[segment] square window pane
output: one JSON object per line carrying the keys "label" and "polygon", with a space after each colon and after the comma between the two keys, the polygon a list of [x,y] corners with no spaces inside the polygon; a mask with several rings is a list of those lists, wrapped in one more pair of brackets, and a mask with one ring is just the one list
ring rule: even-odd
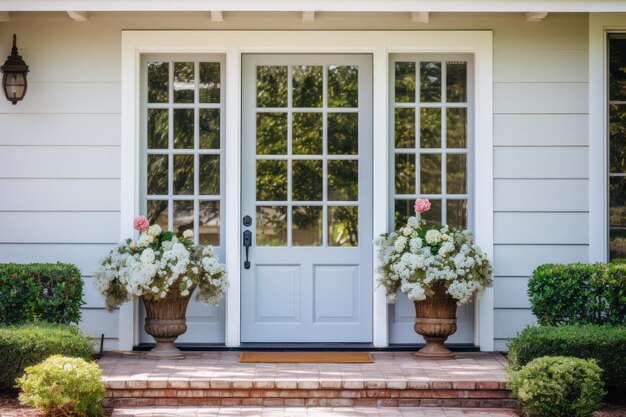
{"label": "square window pane", "polygon": [[354,155],[358,154],[358,113],[328,113],[327,118],[328,153],[334,155]]}
{"label": "square window pane", "polygon": [[199,99],[200,103],[220,103],[220,90],[221,86],[220,71],[220,63],[214,62],[201,62],[199,65],[200,76],[199,87]]}
{"label": "square window pane", "polygon": [[430,199],[431,205],[431,209],[428,211],[420,215],[422,219],[424,219],[427,224],[442,224],[442,201],[438,199]]}
{"label": "square window pane", "polygon": [[610,100],[621,101],[626,101],[626,39],[622,38],[613,38],[609,40],[609,94]]}
{"label": "square window pane", "polygon": [[168,103],[169,79],[169,62],[157,61],[147,62],[148,94],[148,103]]}
{"label": "square window pane", "polygon": [[287,113],[257,113],[256,128],[257,139],[256,140],[256,151],[257,155],[283,155],[287,153],[288,124],[287,123]]}
{"label": "square window pane", "polygon": [[447,102],[467,102],[467,62],[446,62],[446,86]]}
{"label": "square window pane", "polygon": [[441,148],[441,108],[422,108],[420,111],[420,146],[423,148]]}
{"label": "square window pane", "polygon": [[440,194],[442,189],[441,186],[441,163],[442,159],[440,154],[420,154],[420,194]]}
{"label": "square window pane", "polygon": [[256,242],[257,246],[287,246],[287,206],[257,206],[256,211]]}
{"label": "square window pane", "polygon": [[358,201],[358,160],[328,160],[328,200],[333,201]]}
{"label": "square window pane", "polygon": [[308,160],[306,161],[292,161],[292,201],[322,201],[323,177],[322,160]]}
{"label": "square window pane", "polygon": [[169,230],[168,221],[168,200],[147,200],[147,217],[150,224],[156,224],[160,226],[163,230]]}
{"label": "square window pane", "polygon": [[446,163],[446,170],[447,182],[446,187],[447,194],[467,194],[467,154],[447,154]]}
{"label": "square window pane", "polygon": [[168,155],[148,155],[147,160],[147,195],[168,195]]}
{"label": "square window pane", "polygon": [[626,105],[620,105],[614,104],[609,106],[609,171],[612,173],[626,173]]}
{"label": "square window pane", "polygon": [[300,108],[318,108],[323,106],[323,66],[294,66],[292,70],[292,97],[293,107]]}
{"label": "square window pane", "polygon": [[610,261],[618,263],[626,263],[626,177],[610,177],[609,182],[609,239]]}
{"label": "square window pane", "polygon": [[173,174],[173,193],[176,195],[190,195],[194,194],[194,155],[174,155],[173,158],[174,163]]}
{"label": "square window pane", "polygon": [[193,103],[194,101],[195,82],[194,77],[194,62],[176,62],[174,65],[174,79],[173,83],[174,97],[174,103]]}
{"label": "square window pane", "polygon": [[169,126],[169,113],[167,109],[148,109],[147,112],[148,117],[147,136],[147,141],[148,149],[167,149],[169,140],[168,136]]}
{"label": "square window pane", "polygon": [[199,191],[201,195],[220,195],[220,155],[199,155],[199,184],[200,182]]}
{"label": "square window pane", "polygon": [[321,155],[323,148],[323,113],[293,113],[292,128],[292,153],[295,155]]}
{"label": "square window pane", "polygon": [[187,230],[194,230],[194,202],[191,200],[182,200],[180,201],[173,201],[173,233],[177,235],[181,235]]}
{"label": "square window pane", "polygon": [[414,207],[415,199],[396,199],[394,202],[394,224],[393,229],[395,230],[406,225],[409,217],[415,215]]}
{"label": "square window pane", "polygon": [[333,246],[354,247],[358,246],[358,206],[330,206],[328,209],[328,245]]}
{"label": "square window pane", "polygon": [[420,102],[441,102],[441,62],[420,62]]}
{"label": "square window pane", "polygon": [[194,149],[194,109],[174,109],[174,149]]}
{"label": "square window pane", "polygon": [[413,108],[397,108],[394,112],[394,126],[395,148],[415,148],[416,119],[415,116],[416,110]]}
{"label": "square window pane", "polygon": [[461,200],[447,200],[446,204],[447,216],[447,224],[452,227],[457,228],[467,228],[467,200],[463,199]]}
{"label": "square window pane", "polygon": [[328,107],[334,108],[343,107],[353,108],[358,107],[358,66],[350,65],[345,66],[330,65],[328,68]]}
{"label": "square window pane", "polygon": [[199,144],[201,149],[220,149],[220,109],[199,109]]}
{"label": "square window pane", "polygon": [[258,160],[256,164],[256,199],[259,201],[283,201],[287,200],[287,161],[283,160]]}
{"label": "square window pane", "polygon": [[416,66],[414,62],[395,62],[395,103],[415,102],[416,78]]}
{"label": "square window pane", "polygon": [[446,144],[447,148],[467,148],[467,108],[448,108],[446,111],[446,128],[447,142]]}
{"label": "square window pane", "polygon": [[415,194],[416,173],[415,158],[415,154],[395,154],[395,194]]}
{"label": "square window pane", "polygon": [[198,232],[200,245],[207,245],[220,246],[220,201],[199,201],[199,223]]}
{"label": "square window pane", "polygon": [[287,66],[257,66],[257,107],[287,107],[287,78],[288,80]]}
{"label": "square window pane", "polygon": [[321,246],[323,234],[322,233],[322,206],[294,206],[292,210],[292,240],[293,246]]}

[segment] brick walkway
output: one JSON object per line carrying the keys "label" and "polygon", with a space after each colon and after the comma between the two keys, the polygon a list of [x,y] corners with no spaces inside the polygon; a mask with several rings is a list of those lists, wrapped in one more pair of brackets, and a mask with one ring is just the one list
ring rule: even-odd
{"label": "brick walkway", "polygon": [[513,417],[518,415],[509,410],[485,409],[413,408],[349,408],[345,407],[339,408],[223,408],[159,407],[143,408],[116,409],[112,417],[143,416],[159,417],[180,416],[197,416],[234,417],[238,416],[255,417],[322,417],[326,416],[343,417]]}

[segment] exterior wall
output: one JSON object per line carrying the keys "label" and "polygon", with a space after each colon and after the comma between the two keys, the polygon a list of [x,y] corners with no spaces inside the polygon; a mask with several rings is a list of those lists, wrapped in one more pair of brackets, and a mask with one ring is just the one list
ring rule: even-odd
{"label": "exterior wall", "polygon": [[505,349],[505,339],[534,321],[525,292],[528,276],[540,263],[583,261],[588,260],[588,17],[582,14],[551,14],[542,22],[527,22],[522,14],[431,14],[431,24],[411,23],[406,14],[356,15],[317,13],[315,22],[302,22],[298,13],[253,15],[242,13],[226,14],[226,22],[212,23],[206,15],[177,14],[175,19],[159,13],[151,15],[92,13],[88,22],[72,22],[64,13],[38,14],[13,13],[11,22],[0,23],[1,56],[8,56],[10,35],[17,32],[20,51],[31,68],[27,98],[16,106],[0,99],[0,247],[0,262],[62,261],[76,263],[84,274],[86,301],[82,327],[96,336],[105,333],[105,348],[116,348],[118,335],[118,315],[106,313],[90,278],[99,259],[120,237],[120,46],[122,29],[493,29],[494,36],[494,192],[495,331],[496,349]]}

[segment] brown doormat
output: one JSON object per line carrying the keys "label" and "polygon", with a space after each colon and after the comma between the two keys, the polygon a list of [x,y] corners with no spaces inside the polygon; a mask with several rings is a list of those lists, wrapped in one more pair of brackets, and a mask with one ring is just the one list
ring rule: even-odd
{"label": "brown doormat", "polygon": [[373,363],[373,356],[368,352],[241,352],[239,358],[239,363]]}

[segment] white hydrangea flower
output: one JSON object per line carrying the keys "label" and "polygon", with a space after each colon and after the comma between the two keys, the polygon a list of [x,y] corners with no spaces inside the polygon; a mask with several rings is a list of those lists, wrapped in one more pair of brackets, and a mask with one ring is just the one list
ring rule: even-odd
{"label": "white hydrangea flower", "polygon": [[401,252],[403,251],[405,247],[407,242],[407,238],[403,236],[399,236],[396,240],[394,244],[394,246],[397,252]]}
{"label": "white hydrangea flower", "polygon": [[412,217],[409,217],[407,222],[407,226],[413,229],[417,229],[419,226],[419,220],[414,216],[410,216]]}
{"label": "white hydrangea flower", "polygon": [[183,237],[187,239],[193,239],[194,235],[194,234],[193,230],[189,229],[183,232]]}
{"label": "white hydrangea flower", "polygon": [[155,237],[159,235],[162,231],[161,227],[157,224],[155,224],[150,226],[147,232],[149,235]]}
{"label": "white hydrangea flower", "polygon": [[425,239],[428,244],[434,244],[438,243],[441,239],[441,233],[437,230],[432,229],[426,232]]}

